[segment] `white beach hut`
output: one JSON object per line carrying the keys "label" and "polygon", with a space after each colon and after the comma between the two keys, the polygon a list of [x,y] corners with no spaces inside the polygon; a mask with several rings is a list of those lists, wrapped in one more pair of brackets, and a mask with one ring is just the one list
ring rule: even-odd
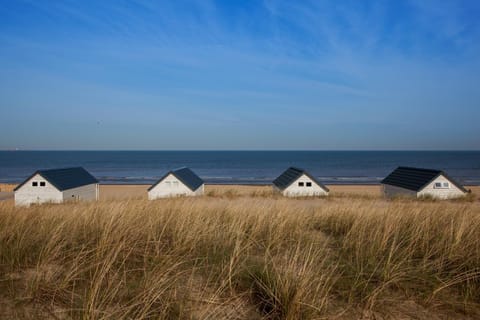
{"label": "white beach hut", "polygon": [[439,199],[448,199],[461,197],[466,195],[468,192],[463,186],[450,177],[444,172],[440,170],[426,169],[407,167],[398,167],[384,179],[381,182],[383,186],[384,194],[389,197],[400,195],[408,195],[416,197],[421,197],[428,196]]}
{"label": "white beach hut", "polygon": [[184,167],[168,172],[148,189],[148,199],[153,200],[159,198],[182,196],[198,196],[204,194],[204,181],[188,168]]}
{"label": "white beach hut", "polygon": [[291,197],[314,196],[327,196],[329,193],[329,189],[317,180],[305,170],[293,167],[290,167],[278,177],[273,181],[274,190],[281,192],[285,196]]}
{"label": "white beach hut", "polygon": [[14,189],[15,205],[25,205],[47,203],[60,203],[66,201],[77,200],[98,200],[99,192],[99,184],[98,180],[82,167],[68,168],[44,170],[39,170],[34,173]]}

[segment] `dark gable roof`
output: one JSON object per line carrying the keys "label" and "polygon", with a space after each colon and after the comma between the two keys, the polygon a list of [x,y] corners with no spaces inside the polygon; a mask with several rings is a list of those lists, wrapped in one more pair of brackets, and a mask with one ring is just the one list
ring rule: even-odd
{"label": "dark gable roof", "polygon": [[98,180],[82,167],[77,167],[73,168],[52,169],[46,170],[39,170],[37,171],[29,177],[22,183],[15,188],[14,191],[18,190],[21,187],[26,183],[33,177],[38,174],[40,175],[51,184],[60,191],[62,191],[86,185],[98,183]]}
{"label": "dark gable roof", "polygon": [[464,192],[468,192],[464,187],[448,176],[444,172],[440,170],[405,167],[399,167],[380,182],[383,184],[391,185],[418,192],[439,176],[442,175],[461,190]]}
{"label": "dark gable roof", "polygon": [[191,170],[187,167],[183,167],[178,169],[171,171],[168,172],[148,189],[148,191],[149,191],[159,184],[162,181],[170,174],[172,174],[190,189],[193,191],[197,190],[200,186],[204,184],[204,181]]}
{"label": "dark gable roof", "polygon": [[301,176],[304,174],[306,175],[327,192],[329,191],[329,189],[306,171],[303,169],[292,167],[290,167],[279,176],[273,182],[274,185],[281,190],[283,190],[287,188],[293,183]]}

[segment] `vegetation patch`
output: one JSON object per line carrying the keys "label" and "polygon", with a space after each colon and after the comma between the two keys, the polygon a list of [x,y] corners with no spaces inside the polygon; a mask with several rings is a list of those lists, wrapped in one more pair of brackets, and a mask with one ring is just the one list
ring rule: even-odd
{"label": "vegetation patch", "polygon": [[0,202],[0,318],[103,319],[297,319],[336,318],[340,319],[377,318],[480,318],[480,204],[476,201],[385,200],[376,198],[344,197],[325,200],[288,199],[259,194],[251,195],[213,194],[202,198],[178,198],[159,201],[135,200],[36,206],[18,209],[8,202]]}

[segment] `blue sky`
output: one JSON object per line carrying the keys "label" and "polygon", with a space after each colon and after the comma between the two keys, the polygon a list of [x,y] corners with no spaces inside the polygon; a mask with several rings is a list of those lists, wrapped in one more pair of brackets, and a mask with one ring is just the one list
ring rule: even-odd
{"label": "blue sky", "polygon": [[480,1],[425,0],[421,1],[211,1],[207,0],[189,1],[0,1],[0,149],[165,150],[299,149],[320,150],[480,150]]}

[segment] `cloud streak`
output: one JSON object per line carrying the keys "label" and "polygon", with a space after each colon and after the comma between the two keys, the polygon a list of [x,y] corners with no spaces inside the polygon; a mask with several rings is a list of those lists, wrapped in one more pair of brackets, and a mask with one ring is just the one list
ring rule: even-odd
{"label": "cloud streak", "polygon": [[[297,2],[268,0],[262,3],[197,1],[162,2],[140,0],[120,3],[115,1],[46,3],[30,1],[7,3],[0,24],[0,67],[5,71],[0,76],[0,113],[15,118],[15,123],[0,119],[0,125],[13,130],[14,126],[30,127],[34,121],[21,115],[39,109],[38,117],[60,110],[67,124],[71,115],[77,123],[88,125],[97,113],[106,118],[112,112],[105,137],[127,137],[120,125],[130,127],[141,126],[142,148],[161,149],[167,146],[154,138],[157,131],[167,135],[175,128],[195,133],[191,139],[178,139],[178,149],[200,148],[215,145],[220,149],[243,148],[249,144],[287,149],[294,147],[307,131],[310,136],[301,146],[308,149],[397,148],[387,145],[388,135],[400,148],[419,149],[430,147],[417,136],[439,137],[434,145],[440,148],[479,149],[480,143],[464,138],[465,134],[480,134],[472,119],[480,116],[478,105],[480,97],[473,85],[479,81],[478,8],[475,2],[410,2],[406,1],[358,2],[303,1]],[[21,139],[0,137],[0,147],[50,148],[46,145],[38,146],[25,135]],[[69,149],[76,148],[69,144],[76,131],[54,143]],[[342,129],[342,138],[332,145],[325,136]],[[258,142],[245,132],[253,127],[263,129]],[[227,130],[224,136],[213,133],[212,128]],[[425,118],[435,120],[425,129]],[[235,137],[238,145],[231,145],[229,138]],[[106,139],[100,148],[110,148]],[[285,131],[284,124],[291,126],[292,130]],[[83,147],[91,138],[86,135]],[[123,148],[136,148],[130,143]],[[448,136],[443,128],[449,126]]]}

